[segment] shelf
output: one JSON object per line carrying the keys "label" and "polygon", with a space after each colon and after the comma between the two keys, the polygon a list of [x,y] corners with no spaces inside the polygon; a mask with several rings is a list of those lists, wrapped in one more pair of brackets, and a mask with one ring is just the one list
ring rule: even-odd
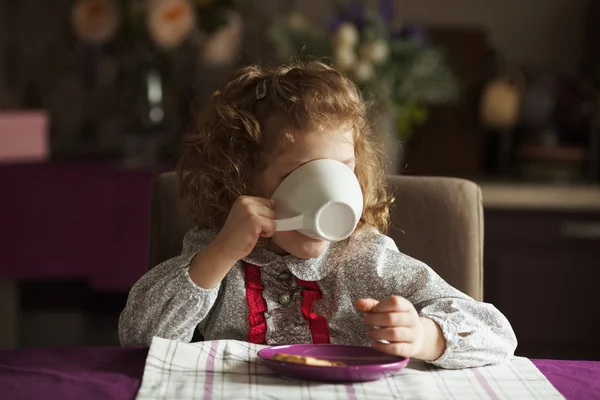
{"label": "shelf", "polygon": [[556,211],[600,211],[600,185],[569,185],[522,183],[500,183],[478,182],[482,190],[484,208],[489,209]]}

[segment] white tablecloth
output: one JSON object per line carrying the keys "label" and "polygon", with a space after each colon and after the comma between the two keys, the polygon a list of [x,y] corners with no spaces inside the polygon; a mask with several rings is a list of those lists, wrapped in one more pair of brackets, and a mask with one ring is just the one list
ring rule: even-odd
{"label": "white tablecloth", "polygon": [[180,400],[193,399],[344,399],[352,400],[367,399],[459,399],[463,400],[478,399],[563,399],[563,397],[527,358],[516,357],[506,364],[464,370],[441,370],[419,361],[413,361],[398,374],[375,382],[348,384],[327,384],[294,380],[280,377],[262,365],[256,358],[256,352],[265,346],[236,341],[212,341],[187,344],[155,337],[148,354],[141,387],[137,396],[137,400],[176,399]]}

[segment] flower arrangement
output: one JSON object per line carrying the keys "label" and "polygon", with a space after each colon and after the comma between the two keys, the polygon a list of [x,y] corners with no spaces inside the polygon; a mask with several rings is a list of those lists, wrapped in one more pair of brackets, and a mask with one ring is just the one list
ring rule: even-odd
{"label": "flower arrangement", "polygon": [[227,68],[235,63],[243,38],[242,15],[248,12],[253,0],[73,0],[70,17],[74,39],[83,45],[75,48],[76,61],[80,65],[78,83],[85,94],[85,100],[79,144],[121,154],[129,165],[140,164],[140,155],[147,159],[143,163],[153,163],[158,155],[165,152],[176,154],[180,141],[179,136],[189,118],[189,96],[207,68]]}
{"label": "flower arrangement", "polygon": [[230,63],[236,55],[240,45],[242,34],[242,21],[240,13],[245,11],[250,1],[244,0],[76,0],[73,6],[71,18],[73,29],[77,37],[84,43],[95,46],[104,46],[114,41],[139,42],[148,39],[158,50],[169,51],[175,49],[191,38],[201,42],[201,54],[203,59],[209,63],[216,64]]}
{"label": "flower arrangement", "polygon": [[457,99],[459,92],[458,82],[440,50],[430,42],[424,29],[416,26],[395,23],[395,9],[393,0],[370,1],[366,0],[352,0],[336,3],[336,12],[329,24],[317,25],[312,24],[299,14],[293,13],[275,24],[270,31],[270,38],[282,58],[298,57],[328,58],[340,69],[352,77],[379,108],[389,111],[395,118],[396,131],[401,138],[406,138],[413,126],[426,120],[428,106],[451,103]]}

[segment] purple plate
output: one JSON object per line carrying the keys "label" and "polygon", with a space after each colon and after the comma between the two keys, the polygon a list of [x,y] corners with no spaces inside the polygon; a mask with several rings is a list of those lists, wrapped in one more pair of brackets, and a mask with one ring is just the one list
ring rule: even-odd
{"label": "purple plate", "polygon": [[[325,344],[299,344],[270,347],[258,351],[258,356],[262,363],[272,370],[282,375],[298,379],[328,382],[355,382],[374,381],[392,374],[404,368],[409,362],[408,358],[400,357],[386,354],[365,346]],[[328,367],[324,366],[313,366],[277,361],[271,359],[276,353],[281,353],[319,358],[331,361],[345,362],[347,366]]]}

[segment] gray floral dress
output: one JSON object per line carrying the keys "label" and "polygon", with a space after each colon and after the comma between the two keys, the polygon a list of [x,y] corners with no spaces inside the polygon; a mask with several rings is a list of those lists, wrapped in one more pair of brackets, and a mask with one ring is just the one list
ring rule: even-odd
{"label": "gray floral dress", "polygon": [[119,322],[119,336],[123,346],[148,346],[154,336],[189,342],[197,326],[206,340],[231,339],[274,345],[300,343],[335,343],[369,345],[371,341],[362,320],[363,315],[354,309],[354,303],[361,298],[385,299],[393,295],[403,296],[413,304],[421,316],[431,319],[440,326],[447,342],[446,351],[431,364],[444,368],[463,368],[498,363],[513,355],[517,342],[508,320],[492,305],[476,301],[450,286],[425,264],[399,252],[393,240],[372,229],[363,229],[344,242],[332,243],[320,257],[307,260],[277,255],[265,249],[255,249],[248,258],[237,262],[218,287],[211,289],[200,288],[191,281],[188,270],[192,258],[214,239],[216,231],[193,229],[185,235],[182,254],[151,269],[133,287]]}

